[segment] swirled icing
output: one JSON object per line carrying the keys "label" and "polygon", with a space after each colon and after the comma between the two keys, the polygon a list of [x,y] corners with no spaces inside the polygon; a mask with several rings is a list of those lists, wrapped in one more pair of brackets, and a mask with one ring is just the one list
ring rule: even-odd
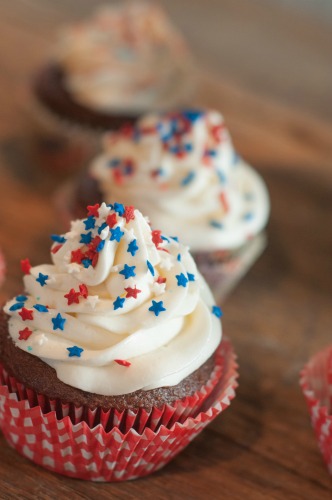
{"label": "swirled icing", "polygon": [[24,281],[25,293],[8,302],[4,309],[9,316],[9,334],[18,347],[38,357],[55,369],[60,380],[74,387],[97,394],[110,395],[126,394],[141,389],[145,390],[177,384],[198,368],[213,354],[221,339],[220,309],[214,305],[212,296],[187,249],[174,238],[164,236],[160,231],[152,231],[147,221],[138,210],[117,203],[108,206],[103,204],[89,207],[87,219],[74,221],[69,232],[61,236],[54,235],[51,253],[53,263],[32,267],[24,260]]}
{"label": "swirled icing", "polygon": [[110,202],[115,199],[119,200],[123,203],[132,203],[149,216],[153,226],[159,227],[167,233],[175,229],[184,243],[189,245],[192,251],[231,249],[238,248],[263,229],[267,221],[269,210],[269,199],[266,187],[260,176],[235,153],[231,139],[222,117],[217,111],[204,111],[188,110],[183,112],[160,114],[150,114],[141,119],[135,127],[121,132],[107,135],[104,141],[104,152],[91,164],[90,173],[98,182],[104,200]]}
{"label": "swirled icing", "polygon": [[146,2],[138,2],[132,1],[99,10],[90,20],[65,28],[60,34],[54,57],[60,66],[64,69],[66,86],[75,100],[94,109],[106,110],[137,111],[152,109],[164,109],[186,101],[193,81],[193,66],[190,54],[182,37],[159,6]]}

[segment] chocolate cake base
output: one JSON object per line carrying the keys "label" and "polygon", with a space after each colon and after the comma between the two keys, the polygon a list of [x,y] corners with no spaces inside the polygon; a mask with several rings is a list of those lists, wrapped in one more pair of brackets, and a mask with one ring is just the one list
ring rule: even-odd
{"label": "chocolate cake base", "polygon": [[0,317],[0,362],[8,372],[27,387],[32,389],[37,393],[45,395],[50,399],[58,399],[63,403],[72,403],[76,406],[85,406],[91,409],[100,408],[106,410],[113,408],[120,411],[129,410],[137,411],[142,408],[149,412],[153,407],[160,408],[165,404],[171,404],[193,394],[201,389],[209,380],[215,365],[212,355],[202,366],[175,386],[163,387],[147,391],[139,390],[128,394],[117,396],[105,396],[87,392],[68,385],[59,380],[54,369],[37,357],[15,346],[8,332],[8,316],[1,312]]}
{"label": "chocolate cake base", "polygon": [[126,124],[136,122],[139,116],[138,114],[127,114],[116,111],[111,113],[94,110],[75,101],[65,85],[65,74],[62,68],[58,65],[54,63],[50,63],[42,68],[35,77],[33,83],[33,90],[38,100],[48,109],[58,116],[76,124],[86,127],[98,130],[108,130],[117,129]]}

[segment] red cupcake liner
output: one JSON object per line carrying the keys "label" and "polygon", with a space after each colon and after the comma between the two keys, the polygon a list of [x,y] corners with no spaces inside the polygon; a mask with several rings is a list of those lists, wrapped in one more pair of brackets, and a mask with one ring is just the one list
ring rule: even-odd
{"label": "red cupcake liner", "polygon": [[300,384],[304,394],[310,414],[311,422],[317,438],[319,447],[330,474],[332,474],[332,345],[312,357],[302,371],[300,379]]}
{"label": "red cupcake liner", "polygon": [[4,257],[0,249],[0,287],[3,284],[5,276],[6,268]]}
{"label": "red cupcake liner", "polygon": [[217,303],[222,303],[253,265],[265,249],[267,242],[266,234],[263,232],[252,238],[240,249],[235,252],[226,251],[204,252],[191,252],[199,270],[209,284],[215,299]]}
{"label": "red cupcake liner", "polygon": [[[18,387],[13,393],[5,381],[9,377],[2,371],[0,390],[0,426],[8,443],[24,456],[36,463],[54,472],[81,479],[97,481],[119,481],[138,478],[158,470],[164,466],[182,450],[218,415],[229,406],[235,395],[238,374],[234,351],[229,340],[224,339],[218,349],[222,362],[222,372],[217,384],[202,402],[194,417],[188,417],[178,421],[169,420],[167,426],[159,420],[154,430],[146,426],[141,432],[133,427],[123,430],[113,421],[114,425],[109,431],[102,416],[98,417],[100,422],[96,426],[93,421],[93,412],[83,421],[74,424],[70,415],[59,418],[56,407],[45,414],[42,410],[44,403],[41,397],[37,406],[31,406],[28,395],[20,400]],[[135,417],[139,422],[141,418],[140,412]]]}

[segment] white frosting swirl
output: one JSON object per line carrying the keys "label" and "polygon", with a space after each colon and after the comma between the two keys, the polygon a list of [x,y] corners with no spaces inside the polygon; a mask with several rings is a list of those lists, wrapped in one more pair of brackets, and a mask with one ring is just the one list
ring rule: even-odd
{"label": "white frosting swirl", "polygon": [[180,235],[184,243],[190,246],[192,251],[231,250],[239,247],[263,229],[269,214],[269,197],[263,181],[257,173],[237,156],[233,148],[232,142],[221,115],[215,111],[204,112],[189,110],[181,113],[153,114],[145,116],[131,132],[126,129],[122,133],[110,134],[105,137],[103,154],[94,161],[89,172],[99,183],[104,200],[110,202],[115,199],[119,200],[123,203],[132,203],[149,216],[153,226],[161,228],[167,234],[174,230]]}
{"label": "white frosting swirl", "polygon": [[88,219],[72,222],[71,231],[62,236],[55,236],[51,252],[53,264],[32,267],[24,277],[25,295],[18,296],[7,303],[4,309],[9,316],[9,334],[18,347],[40,358],[55,369],[60,380],[70,385],[89,392],[106,395],[117,395],[177,384],[198,368],[213,354],[221,339],[221,327],[218,307],[213,305],[213,298],[187,249],[174,239],[163,236],[160,231],[152,231],[148,223],[139,211],[114,203],[114,209],[104,203],[90,208]]}
{"label": "white frosting swirl", "polygon": [[193,86],[193,64],[184,40],[159,6],[143,2],[124,2],[124,4],[101,9],[88,21],[64,29],[60,34],[55,57],[57,61],[65,71],[67,88],[77,101],[94,109],[107,110],[119,109],[123,112],[132,111],[141,112],[148,109],[165,109],[187,101],[188,94]]}

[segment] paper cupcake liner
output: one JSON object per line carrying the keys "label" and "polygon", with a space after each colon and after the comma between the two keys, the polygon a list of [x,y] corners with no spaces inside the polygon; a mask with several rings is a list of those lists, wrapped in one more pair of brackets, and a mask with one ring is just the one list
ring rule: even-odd
{"label": "paper cupcake liner", "polygon": [[1,250],[0,251],[0,287],[3,283],[5,278],[6,267],[4,257]]}
{"label": "paper cupcake liner", "polygon": [[265,249],[267,244],[267,239],[266,235],[263,231],[251,239],[240,249],[233,253],[225,251],[207,252],[191,252],[199,270],[209,284],[217,303],[222,303],[225,299],[236,286],[253,265]]}
{"label": "paper cupcake liner", "polygon": [[[56,408],[46,413],[42,411],[43,401],[40,400],[38,405],[32,406],[27,398],[20,400],[16,391],[11,392],[2,375],[0,390],[0,426],[8,443],[20,453],[34,462],[54,472],[81,479],[97,481],[118,481],[139,478],[160,469],[179,453],[186,446],[218,415],[228,407],[235,394],[238,374],[234,351],[229,340],[223,339],[219,351],[223,364],[222,374],[213,390],[203,402],[195,417],[189,417],[170,426],[161,424],[154,430],[147,427],[141,432],[133,428],[123,431],[117,425],[108,431],[103,423],[92,426],[85,421],[74,424],[69,415],[62,418],[58,417]],[[140,420],[140,414],[136,417]]]}
{"label": "paper cupcake liner", "polygon": [[328,468],[329,473],[332,474],[332,345],[312,357],[302,371],[300,379],[300,384],[306,400],[310,415],[312,426],[315,432],[323,458]]}

